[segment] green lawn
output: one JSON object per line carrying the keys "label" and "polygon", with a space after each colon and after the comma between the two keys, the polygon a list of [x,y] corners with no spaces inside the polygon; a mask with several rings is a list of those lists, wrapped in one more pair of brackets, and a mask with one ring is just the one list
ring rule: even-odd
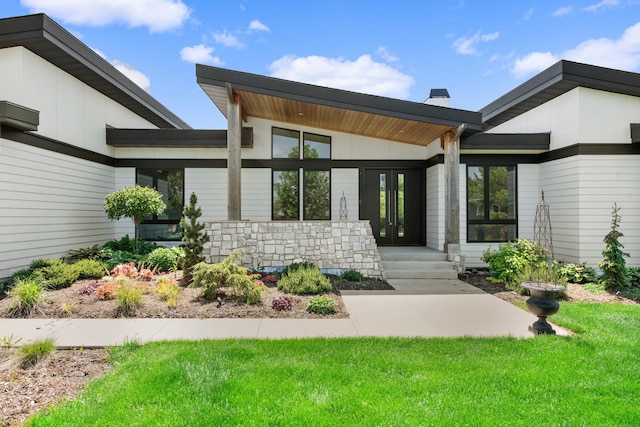
{"label": "green lawn", "polygon": [[33,426],[227,426],[462,426],[544,426],[636,426],[640,424],[640,306],[564,303],[554,320],[580,332],[579,338],[541,336],[534,339],[321,339],[272,341],[260,340],[237,340],[155,343],[142,346],[131,345],[112,350],[116,367],[110,375],[92,383],[81,397],[33,420]]}

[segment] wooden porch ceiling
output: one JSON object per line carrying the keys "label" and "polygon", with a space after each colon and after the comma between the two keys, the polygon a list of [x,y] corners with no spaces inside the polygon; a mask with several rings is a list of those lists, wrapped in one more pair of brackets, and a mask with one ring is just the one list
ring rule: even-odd
{"label": "wooden porch ceiling", "polygon": [[439,138],[447,131],[453,131],[462,123],[467,123],[471,130],[480,130],[480,115],[473,112],[452,109],[328,88],[220,69],[214,67],[200,66],[197,70],[199,84],[226,117],[228,95],[226,85],[230,84],[234,94],[239,96],[243,118],[254,117],[305,126],[424,146]]}

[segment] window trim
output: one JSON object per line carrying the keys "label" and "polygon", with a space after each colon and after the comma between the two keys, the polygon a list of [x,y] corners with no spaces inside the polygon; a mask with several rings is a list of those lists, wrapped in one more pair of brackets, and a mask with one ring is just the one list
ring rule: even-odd
{"label": "window trim", "polygon": [[[501,243],[509,240],[470,240],[470,226],[475,225],[515,225],[515,238],[519,236],[519,219],[518,200],[518,164],[495,164],[491,162],[475,162],[466,164],[465,184],[466,188],[466,239],[467,243]],[[514,184],[514,209],[515,219],[489,219],[489,215],[491,203],[487,203],[490,199],[490,178],[484,181],[484,219],[470,219],[469,194],[469,168],[473,167],[482,167],[486,168],[505,167],[512,167],[515,173]],[[490,175],[490,173],[484,176]]]}
{"label": "window trim", "polygon": [[[139,185],[139,177],[140,171],[153,172],[152,177],[152,187],[150,188],[158,189],[158,183],[159,171],[182,171],[182,210],[185,206],[185,168],[136,168],[135,173],[135,180],[137,185]],[[179,225],[181,218],[175,219],[158,219],[158,215],[153,215],[152,219],[143,219],[140,225]],[[168,200],[163,200],[168,207]]]}

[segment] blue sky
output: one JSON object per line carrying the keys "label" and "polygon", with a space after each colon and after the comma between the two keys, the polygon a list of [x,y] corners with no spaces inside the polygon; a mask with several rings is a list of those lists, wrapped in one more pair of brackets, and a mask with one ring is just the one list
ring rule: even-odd
{"label": "blue sky", "polygon": [[320,1],[200,0],[0,0],[0,18],[44,12],[126,74],[194,128],[226,128],[226,120],[196,83],[195,62],[241,71],[420,102],[425,100],[431,88],[447,88],[451,96],[451,107],[476,111],[559,60],[566,59],[640,73],[640,0],[591,0],[503,1],[477,0],[403,1],[326,0]]}

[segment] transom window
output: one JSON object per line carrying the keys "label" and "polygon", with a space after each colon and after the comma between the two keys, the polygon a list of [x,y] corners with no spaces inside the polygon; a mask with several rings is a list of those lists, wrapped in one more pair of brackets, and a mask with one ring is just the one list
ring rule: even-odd
{"label": "transom window", "polygon": [[174,240],[182,240],[182,231],[179,226],[179,222],[181,218],[184,204],[184,169],[137,169],[136,178],[136,182],[140,185],[154,188],[163,195],[162,199],[167,206],[163,214],[145,217],[140,225],[139,230],[140,238],[153,241]]}
{"label": "transom window", "polygon": [[272,213],[272,220],[327,220],[331,219],[330,198],[330,170],[312,160],[331,159],[331,138],[326,136],[274,127],[272,131],[272,158],[291,159],[290,168],[272,169],[272,186],[273,190]]}
{"label": "transom window", "polygon": [[516,174],[516,166],[476,166],[468,165],[467,170],[467,242],[500,242],[513,240],[517,237]]}

